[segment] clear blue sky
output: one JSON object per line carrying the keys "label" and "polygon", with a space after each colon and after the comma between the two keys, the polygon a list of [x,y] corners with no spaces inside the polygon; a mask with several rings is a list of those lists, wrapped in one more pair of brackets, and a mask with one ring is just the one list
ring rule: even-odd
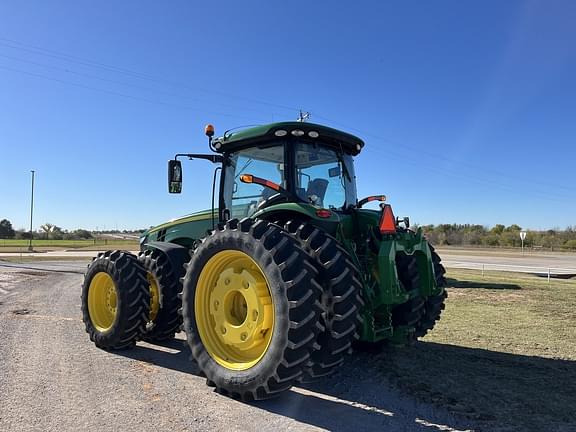
{"label": "clear blue sky", "polygon": [[295,119],[298,107],[311,112],[313,121],[350,131],[365,139],[367,148],[357,159],[359,195],[386,193],[399,216],[409,215],[416,223],[516,224],[533,229],[576,225],[576,1],[553,1],[276,2],[264,1],[193,2],[189,1],[31,1],[7,0],[0,2],[0,218],[9,218],[17,229],[29,225],[30,169],[36,170],[35,228],[48,221],[64,228],[115,229],[147,227],[173,217],[209,207],[213,165],[204,161],[187,162],[183,195],[167,194],[165,162],[178,152],[204,152],[207,148],[202,126],[212,122],[219,132],[242,125]]}

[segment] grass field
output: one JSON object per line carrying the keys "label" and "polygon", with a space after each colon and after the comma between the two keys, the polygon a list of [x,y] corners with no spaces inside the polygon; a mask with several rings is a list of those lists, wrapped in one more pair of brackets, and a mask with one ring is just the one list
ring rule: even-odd
{"label": "grass field", "polygon": [[[94,250],[111,249],[125,249],[136,250],[139,246],[137,240],[98,239],[91,239],[89,240],[33,240],[32,245],[34,250],[41,251],[71,249]],[[0,252],[23,252],[28,250],[29,240],[0,239]]]}
{"label": "grass field", "polygon": [[378,357],[381,369],[400,389],[420,399],[440,405],[455,413],[481,422],[490,431],[576,431],[576,280],[553,280],[549,286],[546,280],[527,275],[511,273],[487,273],[484,278],[474,271],[450,270],[448,274],[450,287],[446,310],[436,328],[420,343],[401,349],[386,348]]}

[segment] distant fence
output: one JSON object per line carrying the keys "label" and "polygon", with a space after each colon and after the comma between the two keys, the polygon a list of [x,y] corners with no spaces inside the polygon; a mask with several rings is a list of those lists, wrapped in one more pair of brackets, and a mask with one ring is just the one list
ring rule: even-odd
{"label": "distant fence", "polygon": [[529,266],[521,265],[499,264],[461,261],[455,261],[448,259],[444,259],[443,264],[448,268],[455,268],[477,270],[481,271],[483,276],[486,270],[502,271],[528,273],[547,277],[548,281],[552,278],[559,277],[564,278],[576,276],[576,269],[541,266]]}

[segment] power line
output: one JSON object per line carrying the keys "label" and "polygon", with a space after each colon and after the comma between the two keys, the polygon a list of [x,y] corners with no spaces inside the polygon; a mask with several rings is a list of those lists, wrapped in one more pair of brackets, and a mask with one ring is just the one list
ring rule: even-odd
{"label": "power line", "polygon": [[[161,90],[138,84],[115,80],[95,75],[55,66],[22,58],[10,56],[4,54],[0,54],[0,57],[19,62],[30,64],[44,68],[78,76],[119,85],[142,89],[155,93],[170,96],[174,96],[179,98],[202,103],[215,103],[220,106],[235,109],[239,109],[238,106],[227,105],[217,101],[194,98],[177,93]],[[262,114],[262,111],[256,109],[244,107],[240,107],[240,109],[254,111]]]}
{"label": "power line", "polygon": [[315,114],[315,116],[329,122],[341,127],[346,130],[353,131],[364,136],[393,145],[395,147],[401,147],[406,149],[419,155],[423,155],[450,163],[470,168],[484,172],[493,174],[508,180],[516,182],[538,184],[545,187],[552,187],[567,190],[565,191],[575,192],[576,188],[547,182],[537,181],[533,179],[528,180],[519,178],[487,167],[482,167],[466,162],[450,158],[436,153],[432,153],[422,149],[388,139],[370,132],[336,122],[323,116]]}
{"label": "power line", "polygon": [[194,88],[184,83],[168,80],[149,74],[143,73],[126,68],[119,67],[96,61],[91,60],[57,51],[36,46],[17,41],[9,38],[0,37],[0,45],[15,49],[21,50],[58,59],[91,67],[101,68],[114,72],[129,75],[139,79],[150,81],[194,91],[201,91],[209,94],[213,94],[222,96],[277,108],[293,112],[297,112],[298,108],[288,106],[243,96],[236,95],[215,90],[209,90],[198,87]]}
{"label": "power line", "polygon": [[[368,148],[368,152],[374,152],[384,156],[398,160],[402,163],[417,167],[419,170],[423,170],[434,173],[439,174],[443,177],[451,177],[468,183],[480,185],[494,190],[494,188],[513,193],[518,194],[519,190],[507,185],[498,182],[471,176],[464,175],[460,173],[448,170],[420,164],[412,160],[399,156],[393,152],[382,152],[374,148]],[[534,190],[531,190],[530,193],[533,197],[537,197],[542,200],[560,203],[565,203],[574,199],[572,197]]]}
{"label": "power line", "polygon": [[204,108],[200,108],[165,102],[127,94],[96,87],[86,85],[74,82],[51,77],[31,72],[0,65],[0,69],[8,70],[9,71],[23,74],[34,77],[57,82],[64,84],[100,92],[112,95],[144,102],[176,108],[186,110],[200,111],[204,113],[247,120],[247,119],[253,121],[254,119],[227,113],[205,110]]}
{"label": "power line", "polygon": [[[298,108],[242,96],[229,94],[224,92],[199,88],[194,88],[186,84],[165,79],[152,75],[72,55],[49,49],[28,44],[12,39],[0,37],[0,45],[15,49],[20,50],[90,67],[103,69],[112,72],[127,75],[137,79],[146,80],[192,91],[200,91],[225,97],[276,108],[293,112],[299,112]],[[467,167],[485,173],[490,173],[510,181],[537,184],[548,187],[566,190],[572,192],[576,189],[571,187],[533,180],[524,180],[490,168],[482,167],[466,162],[456,160],[436,153],[432,153],[403,143],[399,143],[370,132],[343,124],[320,115],[314,114],[319,118],[340,126],[346,130],[353,131],[367,137],[390,144],[396,147],[402,147],[412,152],[449,163]],[[186,109],[202,111],[206,113],[210,112],[200,108],[182,106],[170,103],[162,102],[102,89],[42,76],[21,70],[20,72],[35,76],[110,94],[143,101]],[[249,118],[230,114],[211,112],[212,114],[245,119]],[[117,83],[119,82],[99,77],[88,76],[95,79]],[[398,153],[398,158],[409,161],[411,160],[405,156]],[[70,73],[81,75],[82,73],[70,71]],[[475,178],[481,181],[488,181],[479,177]],[[138,85],[123,83],[123,85],[139,86]],[[385,153],[390,155],[390,149]],[[470,175],[463,178],[469,179]],[[26,61],[21,59],[17,61]]]}

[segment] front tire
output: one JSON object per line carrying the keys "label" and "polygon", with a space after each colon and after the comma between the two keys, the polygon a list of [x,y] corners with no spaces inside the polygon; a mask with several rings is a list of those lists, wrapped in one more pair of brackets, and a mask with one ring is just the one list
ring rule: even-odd
{"label": "front tire", "polygon": [[82,310],[83,320],[88,334],[97,347],[107,350],[114,350],[132,347],[143,333],[148,320],[150,299],[150,294],[146,277],[146,272],[139,263],[136,257],[128,252],[116,250],[100,253],[88,267],[82,288]]}
{"label": "front tire", "polygon": [[183,275],[183,269],[174,269],[171,263],[165,253],[156,249],[140,252],[138,259],[147,272],[147,277],[150,287],[151,296],[149,321],[146,327],[146,331],[142,338],[147,341],[152,342],[164,341],[174,338],[175,334],[179,331],[182,324],[182,317],[179,313],[182,304],[178,295],[181,291],[181,286],[180,279]]}
{"label": "front tire", "polygon": [[246,400],[270,398],[290,388],[301,376],[314,348],[317,335],[322,328],[319,323],[320,307],[318,300],[320,288],[314,279],[316,272],[312,263],[293,238],[277,226],[263,220],[245,219],[239,222],[235,219],[212,232],[194,251],[183,282],[183,308],[184,327],[193,357],[207,378],[207,383],[216,387],[218,392]]}

